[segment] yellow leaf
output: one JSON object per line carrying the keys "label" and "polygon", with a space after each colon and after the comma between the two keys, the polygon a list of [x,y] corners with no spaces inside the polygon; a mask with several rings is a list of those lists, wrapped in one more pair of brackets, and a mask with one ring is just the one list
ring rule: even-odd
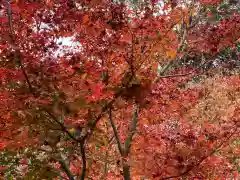
{"label": "yellow leaf", "polygon": [[167,51],[166,53],[169,58],[172,59],[176,58],[177,53],[175,52],[177,51]]}
{"label": "yellow leaf", "polygon": [[71,128],[67,130],[71,133],[74,133],[75,131],[75,129],[73,128]]}
{"label": "yellow leaf", "polygon": [[87,73],[84,73],[82,76],[83,80],[84,79],[87,77]]}
{"label": "yellow leaf", "polygon": [[195,15],[196,11],[196,9],[192,8],[190,10],[190,15]]}

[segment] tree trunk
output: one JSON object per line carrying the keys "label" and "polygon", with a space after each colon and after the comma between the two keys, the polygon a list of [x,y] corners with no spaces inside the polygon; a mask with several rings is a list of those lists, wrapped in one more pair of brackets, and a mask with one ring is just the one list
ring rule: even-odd
{"label": "tree trunk", "polygon": [[128,162],[123,162],[122,168],[123,166],[123,172],[124,180],[131,180],[130,171],[130,166],[126,163]]}

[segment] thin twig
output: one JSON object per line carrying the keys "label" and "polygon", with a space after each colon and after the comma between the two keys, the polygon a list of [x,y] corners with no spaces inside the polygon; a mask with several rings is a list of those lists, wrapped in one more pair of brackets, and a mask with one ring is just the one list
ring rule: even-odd
{"label": "thin twig", "polygon": [[20,55],[20,50],[18,49],[16,49],[15,40],[13,25],[12,20],[12,15],[11,2],[9,1],[7,1],[8,7],[7,5],[7,10],[8,20],[10,36],[11,42],[14,48],[15,52],[14,57],[15,55],[15,62],[18,63],[19,63],[21,70],[26,80],[29,87],[29,89],[33,94],[33,89],[31,85],[30,81],[26,72],[22,63]]}
{"label": "thin twig", "polygon": [[117,98],[121,96],[125,89],[124,88],[128,87],[131,82],[133,78],[133,74],[131,74],[131,76],[126,84],[126,87],[122,87],[120,91],[114,95],[116,96],[106,104],[102,109],[100,113],[93,121],[89,126],[84,129],[80,138],[80,140],[84,140],[92,135],[93,130],[95,129],[96,125],[102,117],[107,110],[113,105]]}
{"label": "thin twig", "polygon": [[[203,71],[199,73],[195,74],[194,75],[195,71],[196,70],[192,70],[191,72],[183,74],[178,74],[168,75],[162,76],[158,76],[157,79],[155,79],[154,83],[157,83],[160,79],[164,78],[168,78],[181,77],[191,75],[198,76],[203,74],[209,71]],[[205,65],[211,62],[212,61],[213,61],[211,58],[210,60],[205,62],[198,67],[197,69],[199,69],[203,67]]]}
{"label": "thin twig", "polygon": [[[198,21],[197,19],[200,15],[199,13],[198,15],[195,22],[194,23],[187,26],[185,26],[181,40],[178,46],[177,53],[181,52],[182,51],[183,51],[184,44],[186,40],[187,36],[187,32],[196,25]],[[165,73],[174,63],[174,60],[172,60],[168,62],[163,68],[159,74],[160,76],[155,79],[154,82],[158,82],[158,81]],[[179,76],[181,75],[177,75],[175,76]],[[185,23],[184,20],[183,23]],[[200,14],[200,11],[199,12]],[[181,19],[182,21],[182,18]]]}
{"label": "thin twig", "polygon": [[67,129],[64,125],[64,124],[59,121],[58,118],[53,115],[48,109],[44,108],[42,108],[42,111],[46,112],[58,125],[60,125],[61,128],[63,132],[64,132],[72,139],[77,142],[79,142],[79,140],[74,137]]}
{"label": "thin twig", "polygon": [[14,41],[14,33],[12,21],[12,16],[11,1],[9,0],[7,0],[7,11],[8,19],[9,29],[11,40]]}
{"label": "thin twig", "polygon": [[[163,76],[170,67],[174,64],[174,60],[172,60],[168,62],[163,68],[159,74],[159,75],[154,81],[155,83],[159,81],[158,80],[162,77],[160,76]],[[185,26],[181,40],[178,46],[177,53],[178,53],[183,50],[184,45],[187,35],[187,28],[185,25],[184,28]],[[183,24],[185,23],[183,20]]]}

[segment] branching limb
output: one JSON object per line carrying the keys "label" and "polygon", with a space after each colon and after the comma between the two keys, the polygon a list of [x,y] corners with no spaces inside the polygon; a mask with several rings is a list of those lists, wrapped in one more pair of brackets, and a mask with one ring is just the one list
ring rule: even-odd
{"label": "branching limb", "polygon": [[53,115],[48,109],[44,108],[42,108],[42,111],[46,112],[51,118],[55,122],[60,126],[62,131],[66,133],[70,138],[77,142],[79,142],[79,140],[70,133],[64,125],[64,124],[59,121],[58,118]]}
{"label": "branching limb", "polygon": [[[178,46],[177,53],[184,51],[186,48],[185,42],[187,37],[187,32],[197,24],[200,16],[201,11],[200,9],[196,16],[195,21],[191,24],[188,25],[184,25],[185,23],[183,19],[181,19],[183,24],[182,27],[184,28],[182,32],[183,32],[181,36],[182,36],[180,42]],[[159,81],[160,78],[162,78],[169,68],[173,66],[175,61],[177,61],[175,60],[177,59],[169,61],[162,69],[160,73],[159,71],[159,75],[154,81],[155,83]],[[174,75],[177,76],[184,76],[182,75]],[[168,77],[172,77],[174,76],[170,76]],[[193,74],[191,73],[190,73],[188,74]],[[182,59],[181,57],[180,59]]]}
{"label": "branching limb", "polygon": [[19,63],[21,70],[26,80],[30,91],[33,93],[33,89],[31,85],[30,81],[26,72],[22,63],[22,61],[20,55],[20,51],[16,48],[15,43],[15,39],[13,26],[12,19],[12,13],[11,2],[9,1],[7,1],[7,6],[8,4],[7,10],[8,22],[9,26],[9,30],[11,42],[13,46],[15,51],[16,51],[14,55],[15,57],[15,62],[18,63]]}
{"label": "branching limb", "polygon": [[69,180],[74,180],[74,177],[69,168],[65,161],[65,159],[64,161],[61,157],[61,160],[59,157],[58,161],[61,165],[61,167],[66,174],[68,176]]}
{"label": "branching limb", "polygon": [[121,155],[123,155],[123,147],[118,133],[117,130],[115,122],[113,121],[112,114],[112,108],[110,108],[109,111],[108,116],[109,114],[109,120],[113,129],[114,135],[117,142],[118,148]]}
{"label": "branching limb", "polygon": [[123,169],[123,174],[124,180],[131,180],[130,169],[130,167],[127,161],[128,161],[127,158],[130,151],[130,149],[133,137],[136,131],[137,122],[138,118],[138,106],[136,105],[132,119],[132,120],[129,127],[129,132],[125,140],[124,152],[122,153],[124,153],[122,157],[123,157],[122,165]]}
{"label": "branching limb", "polygon": [[127,156],[129,155],[127,154],[129,154],[132,141],[134,135],[136,131],[136,129],[138,118],[138,106],[136,105],[132,119],[129,129],[129,132],[127,137],[125,141],[124,155]]}
{"label": "branching limb", "polygon": [[116,100],[117,98],[121,96],[125,89],[125,87],[128,87],[131,82],[133,78],[133,74],[131,74],[131,76],[126,84],[126,86],[121,88],[121,90],[116,93],[114,98],[108,102],[105,106],[102,107],[100,114],[93,119],[91,123],[87,127],[83,128],[83,130],[82,134],[80,138],[80,140],[85,140],[85,139],[90,137],[91,136],[94,129],[95,129],[96,125],[102,117],[107,110],[112,107],[112,106]]}

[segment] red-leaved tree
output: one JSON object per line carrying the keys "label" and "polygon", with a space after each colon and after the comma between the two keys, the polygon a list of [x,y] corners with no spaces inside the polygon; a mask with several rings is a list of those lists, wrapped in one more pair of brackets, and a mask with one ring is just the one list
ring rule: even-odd
{"label": "red-leaved tree", "polygon": [[[229,2],[204,0],[184,2],[180,1],[137,1],[132,3],[128,1],[98,0],[1,0],[0,5],[0,150],[0,172],[3,179],[125,179],[235,179],[239,177],[239,158],[240,94],[239,59],[240,17],[238,9]],[[218,61],[230,56],[234,59],[224,60],[224,66]]]}

